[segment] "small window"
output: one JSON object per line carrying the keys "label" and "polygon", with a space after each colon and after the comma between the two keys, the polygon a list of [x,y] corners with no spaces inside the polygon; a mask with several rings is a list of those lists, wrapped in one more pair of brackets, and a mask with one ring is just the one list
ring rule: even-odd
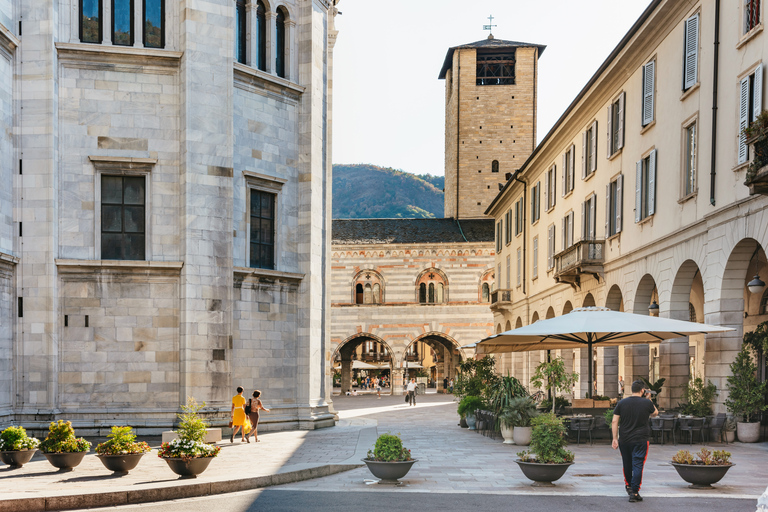
{"label": "small window", "polygon": [[86,43],[91,43],[100,44],[102,41],[102,23],[103,17],[102,4],[101,0],[80,0],[80,28],[79,33],[80,41]]}
{"label": "small window", "polygon": [[623,175],[619,175],[616,179],[612,181],[607,185],[606,196],[606,237],[608,238],[621,232],[622,228],[623,192]]}
{"label": "small window", "polygon": [[596,195],[592,194],[586,201],[582,203],[582,240],[595,240],[596,236]]}
{"label": "small window", "polygon": [[655,118],[654,98],[655,94],[655,60],[643,65],[642,72],[642,126],[645,126],[651,123]]}
{"label": "small window", "polygon": [[419,303],[439,304],[445,302],[445,290],[444,275],[435,269],[431,269],[422,273],[419,277]]}
{"label": "small window", "polygon": [[515,85],[515,50],[502,52],[496,51],[488,51],[478,50],[476,57],[476,85]]}
{"label": "small window", "polygon": [[689,321],[692,322],[697,322],[697,316],[695,308],[693,304],[689,302]]}
{"label": "small window", "polygon": [[257,46],[256,59],[257,57],[256,67],[262,71],[266,71],[266,31],[267,33],[266,24],[266,10],[263,2],[260,0],[257,3],[256,13],[257,23],[256,28],[257,32],[256,36]]}
{"label": "small window", "polygon": [[134,41],[133,30],[133,15],[134,9],[133,0],[112,0],[112,43],[115,45],[132,46]]}
{"label": "small window", "polygon": [[607,116],[608,127],[607,158],[611,157],[624,147],[624,107],[626,94],[623,91],[609,106]]}
{"label": "small window", "polygon": [[364,304],[370,304],[374,303],[373,298],[372,286],[370,284],[366,284],[364,287]]}
{"label": "small window", "polygon": [[501,252],[502,244],[502,242],[503,220],[501,220],[497,223],[496,236],[496,252],[497,254]]}
{"label": "small window", "polygon": [[739,164],[746,163],[749,158],[749,149],[746,143],[746,135],[744,131],[757,117],[762,110],[762,65],[758,65],[754,72],[743,78],[740,82],[739,136],[738,159]]}
{"label": "small window", "polygon": [[164,48],[164,0],[143,0],[143,16],[144,24],[143,43],[145,47],[152,48]]}
{"label": "small window", "polygon": [[235,36],[235,53],[237,62],[243,64],[247,64],[247,23],[246,4],[245,0],[236,0],[235,5],[235,13],[236,17],[235,22],[235,27],[236,31]]}
{"label": "small window", "polygon": [[636,167],[636,194],[635,217],[637,223],[655,213],[655,186],[657,151],[653,149],[648,156],[637,162]]}
{"label": "small window", "polygon": [[103,175],[101,181],[101,258],[107,260],[145,260],[145,177],[125,176],[111,176]]}
{"label": "small window", "polygon": [[419,287],[419,302],[422,303],[426,303],[427,301],[427,287],[426,283],[421,283]]}
{"label": "small window", "polygon": [[490,288],[488,283],[483,283],[482,285],[481,292],[482,302],[486,303],[490,301]]}
{"label": "small window", "polygon": [[277,8],[276,25],[276,43],[275,47],[276,53],[276,73],[279,77],[286,78],[287,76],[286,71],[287,67],[286,58],[287,51],[286,42],[287,42],[286,33],[287,28],[286,23],[287,17],[285,9],[282,7]]}
{"label": "small window", "polygon": [[545,176],[545,206],[546,212],[550,210],[555,206],[556,196],[556,165],[552,165],[547,172]]}
{"label": "small window", "polygon": [[372,288],[372,302],[375,304],[380,304],[381,302],[381,288],[379,284],[375,282]]}
{"label": "small window", "polygon": [[696,138],[697,123],[693,122],[684,129],[684,154],[683,177],[683,197],[687,197],[696,191],[697,147],[696,149],[697,136]]}
{"label": "small window", "polygon": [[574,190],[574,172],[575,152],[575,148],[573,145],[563,154],[563,168],[562,177],[563,187],[562,195],[565,196]]}
{"label": "small window", "polygon": [[698,82],[698,59],[699,37],[699,15],[698,13],[684,21],[684,54],[683,77],[683,90],[687,90]]}
{"label": "small window", "polygon": [[257,268],[274,269],[275,241],[274,237],[275,229],[275,195],[251,188],[250,223],[250,267]]}
{"label": "small window", "polygon": [[582,135],[582,179],[585,179],[590,176],[596,171],[597,159],[596,160],[597,137],[597,121],[594,121],[586,131]]}
{"label": "small window", "polygon": [[539,181],[532,187],[531,194],[531,223],[533,224],[540,219],[541,204],[540,200],[541,192],[541,182]]}
{"label": "small window", "polygon": [[563,217],[562,222],[562,248],[563,250],[567,249],[573,245],[574,239],[573,235],[574,223],[574,212],[570,211],[567,215]]}
{"label": "small window", "polygon": [[761,0],[744,0],[744,35],[759,25],[760,21]]}
{"label": "small window", "polygon": [[497,160],[493,160],[492,163],[492,172],[494,173],[498,173],[499,171],[499,163]]}
{"label": "small window", "polygon": [[358,304],[363,304],[364,302],[364,289],[362,284],[358,283],[355,288],[355,303]]}
{"label": "small window", "polygon": [[556,252],[555,247],[555,225],[550,225],[548,229],[548,236],[547,259],[547,268],[551,270],[554,266],[554,256]]}

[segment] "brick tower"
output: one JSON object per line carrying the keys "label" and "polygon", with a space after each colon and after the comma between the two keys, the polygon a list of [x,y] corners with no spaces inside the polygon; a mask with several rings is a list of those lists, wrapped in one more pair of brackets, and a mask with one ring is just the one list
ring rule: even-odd
{"label": "brick tower", "polygon": [[505,174],[513,172],[523,164],[536,145],[537,79],[537,61],[546,46],[496,39],[491,34],[487,39],[449,49],[439,76],[446,81],[445,204],[445,217],[464,219],[484,217],[484,212],[499,190],[498,184],[506,181]]}

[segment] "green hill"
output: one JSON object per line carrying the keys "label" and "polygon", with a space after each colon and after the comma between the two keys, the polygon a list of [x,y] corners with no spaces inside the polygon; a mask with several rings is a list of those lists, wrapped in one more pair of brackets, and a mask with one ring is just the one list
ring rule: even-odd
{"label": "green hill", "polygon": [[333,164],[333,218],[345,219],[366,218],[443,218],[443,198],[444,176],[417,175],[390,168],[384,168],[368,164]]}

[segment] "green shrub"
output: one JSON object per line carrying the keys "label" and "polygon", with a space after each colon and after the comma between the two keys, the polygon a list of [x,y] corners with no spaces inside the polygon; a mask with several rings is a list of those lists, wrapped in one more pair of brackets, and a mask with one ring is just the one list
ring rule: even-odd
{"label": "green shrub", "polygon": [[206,403],[199,404],[192,396],[187,398],[187,404],[181,407],[183,412],[177,415],[180,420],[177,430],[179,439],[200,442],[204,442],[208,425],[206,421],[200,417],[199,412],[205,407]]}
{"label": "green shrub", "polygon": [[95,451],[99,454],[104,455],[137,454],[149,452],[150,448],[146,442],[136,442],[136,436],[130,426],[113,426],[106,442],[98,444]]}
{"label": "green shrub", "polygon": [[33,449],[37,448],[40,443],[36,438],[28,437],[24,428],[20,426],[12,426],[7,428],[0,433],[0,451],[16,451]]}
{"label": "green shrub", "polygon": [[455,382],[454,393],[457,397],[462,398],[468,396],[478,396],[490,399],[490,395],[491,391],[501,379],[495,372],[495,359],[491,356],[486,356],[480,360],[468,359],[459,363],[459,370]]}
{"label": "green shrub", "polygon": [[40,445],[41,451],[45,453],[63,453],[86,452],[90,449],[91,443],[82,438],[76,438],[75,433],[70,421],[59,420],[56,422],[51,422],[49,426],[49,433],[46,438]]}
{"label": "green shrub", "polygon": [[718,395],[716,386],[710,381],[705,386],[702,377],[697,377],[684,385],[684,397],[685,403],[678,405],[682,413],[701,417],[713,414],[712,405],[714,398]]}
{"label": "green shrub", "polygon": [[533,426],[531,440],[530,451],[519,452],[518,454],[524,462],[534,461],[540,463],[549,463],[553,464],[573,462],[574,458],[573,452],[566,450],[567,441],[566,436],[567,432],[562,420],[551,413],[546,413],[535,418],[530,422]]}
{"label": "green shrub", "polygon": [[468,415],[474,415],[475,411],[479,409],[485,409],[486,405],[482,398],[478,396],[473,396],[464,396],[459,403],[457,410],[458,414],[462,417],[466,417]]}
{"label": "green shrub", "polygon": [[527,427],[531,425],[531,420],[539,414],[536,408],[535,402],[529,397],[525,396],[521,396],[512,399],[509,404],[497,418],[500,423],[509,427]]}
{"label": "green shrub", "polygon": [[528,397],[528,392],[518,379],[512,376],[503,377],[490,388],[489,393],[490,398],[489,403],[491,409],[496,415],[500,414],[502,410],[509,406],[511,401],[517,397]]}
{"label": "green shrub", "polygon": [[[565,397],[561,396],[555,396],[555,411],[569,406],[572,404]],[[539,408],[548,411],[552,411],[552,400],[546,399],[539,404]]]}
{"label": "green shrub", "polygon": [[734,361],[730,365],[731,375],[727,377],[727,385],[729,392],[729,397],[725,400],[725,404],[729,411],[733,413],[738,421],[749,422],[768,408],[764,403],[767,383],[759,383],[756,377],[757,367],[752,358],[750,347],[743,343],[741,350]]}
{"label": "green shrub", "polygon": [[603,415],[608,426],[610,428],[612,424],[612,422],[614,415],[614,410],[612,409],[606,409],[608,410],[604,411]]}
{"label": "green shrub", "polygon": [[731,465],[730,461],[731,453],[723,450],[721,451],[711,451],[706,448],[702,448],[696,455],[696,460],[688,450],[680,450],[672,458],[672,462],[679,464],[694,465]]}
{"label": "green shrub", "polygon": [[373,451],[369,450],[366,457],[371,460],[386,462],[401,461],[408,461],[412,460],[410,450],[404,447],[399,435],[383,434],[377,438]]}

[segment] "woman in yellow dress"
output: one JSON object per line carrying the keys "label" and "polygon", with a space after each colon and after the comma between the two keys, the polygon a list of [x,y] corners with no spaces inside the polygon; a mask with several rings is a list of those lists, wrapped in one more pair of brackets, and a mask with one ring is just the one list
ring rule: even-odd
{"label": "woman in yellow dress", "polygon": [[243,395],[244,388],[238,385],[237,390],[237,395],[234,396],[232,400],[231,416],[233,428],[230,438],[230,442],[234,442],[234,436],[240,431],[242,431],[242,442],[246,442],[245,433],[245,425],[246,417],[244,407],[246,400]]}

